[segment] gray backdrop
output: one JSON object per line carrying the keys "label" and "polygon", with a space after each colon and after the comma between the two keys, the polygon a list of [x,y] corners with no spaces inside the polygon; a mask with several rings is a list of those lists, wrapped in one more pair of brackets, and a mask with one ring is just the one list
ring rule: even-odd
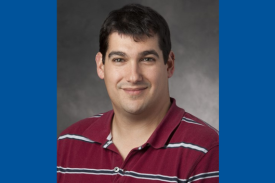
{"label": "gray backdrop", "polygon": [[136,2],[151,7],[160,13],[167,21],[171,31],[172,49],[174,51],[176,59],[174,76],[169,80],[170,96],[176,98],[178,105],[194,115],[207,122],[218,129],[219,125],[219,19],[218,0],[145,0],[136,1],[94,0],[57,0],[57,11],[57,114],[57,133],[58,135],[68,126],[81,119],[113,109],[104,84],[104,81],[99,79],[96,72],[95,55],[99,49],[99,32],[101,25],[111,10],[119,8],[128,3]]}

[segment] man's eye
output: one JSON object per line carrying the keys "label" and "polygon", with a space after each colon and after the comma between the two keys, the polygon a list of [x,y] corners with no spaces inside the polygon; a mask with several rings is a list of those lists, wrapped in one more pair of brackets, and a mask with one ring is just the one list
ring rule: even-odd
{"label": "man's eye", "polygon": [[151,58],[144,58],[143,61],[150,61],[148,62],[152,61],[155,61],[155,59]]}
{"label": "man's eye", "polygon": [[124,60],[120,58],[116,58],[112,60],[115,62],[123,62]]}

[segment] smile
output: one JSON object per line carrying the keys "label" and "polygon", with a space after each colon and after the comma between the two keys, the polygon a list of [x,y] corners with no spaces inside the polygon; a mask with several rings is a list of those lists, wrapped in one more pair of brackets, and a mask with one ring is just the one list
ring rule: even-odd
{"label": "smile", "polygon": [[146,88],[147,90],[147,87],[142,87],[144,88],[123,88],[124,91],[129,94],[134,95],[138,95],[142,93]]}

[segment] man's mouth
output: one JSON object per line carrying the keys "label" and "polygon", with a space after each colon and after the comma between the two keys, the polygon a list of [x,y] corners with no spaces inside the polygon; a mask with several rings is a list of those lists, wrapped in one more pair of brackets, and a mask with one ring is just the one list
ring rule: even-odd
{"label": "man's mouth", "polygon": [[133,95],[138,95],[143,92],[143,91],[147,89],[147,87],[139,87],[133,88],[135,87],[131,88],[121,88],[127,93]]}

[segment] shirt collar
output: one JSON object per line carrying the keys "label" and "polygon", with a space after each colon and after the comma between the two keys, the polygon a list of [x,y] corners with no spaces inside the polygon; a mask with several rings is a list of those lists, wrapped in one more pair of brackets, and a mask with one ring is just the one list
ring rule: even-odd
{"label": "shirt collar", "polygon": [[111,124],[114,112],[112,110],[105,113],[94,122],[86,129],[82,135],[96,142],[103,144],[105,143],[111,131]]}
{"label": "shirt collar", "polygon": [[155,148],[159,148],[164,147],[169,138],[172,133],[180,123],[185,111],[177,106],[176,103],[175,99],[171,98],[171,105],[167,113],[161,122],[150,137],[147,142],[149,144],[153,147]]}
{"label": "shirt collar", "polygon": [[[176,107],[176,103],[175,99],[171,98],[171,105],[167,113],[161,122],[150,137],[147,142],[149,144],[153,147],[156,148],[160,148],[164,146],[168,140],[171,134],[174,130],[179,124],[185,112],[185,111],[177,106]],[[105,113],[88,127],[84,132],[82,135],[96,142],[103,144],[106,142],[107,138],[110,134],[111,130],[111,124],[114,113],[113,110],[112,110]]]}

